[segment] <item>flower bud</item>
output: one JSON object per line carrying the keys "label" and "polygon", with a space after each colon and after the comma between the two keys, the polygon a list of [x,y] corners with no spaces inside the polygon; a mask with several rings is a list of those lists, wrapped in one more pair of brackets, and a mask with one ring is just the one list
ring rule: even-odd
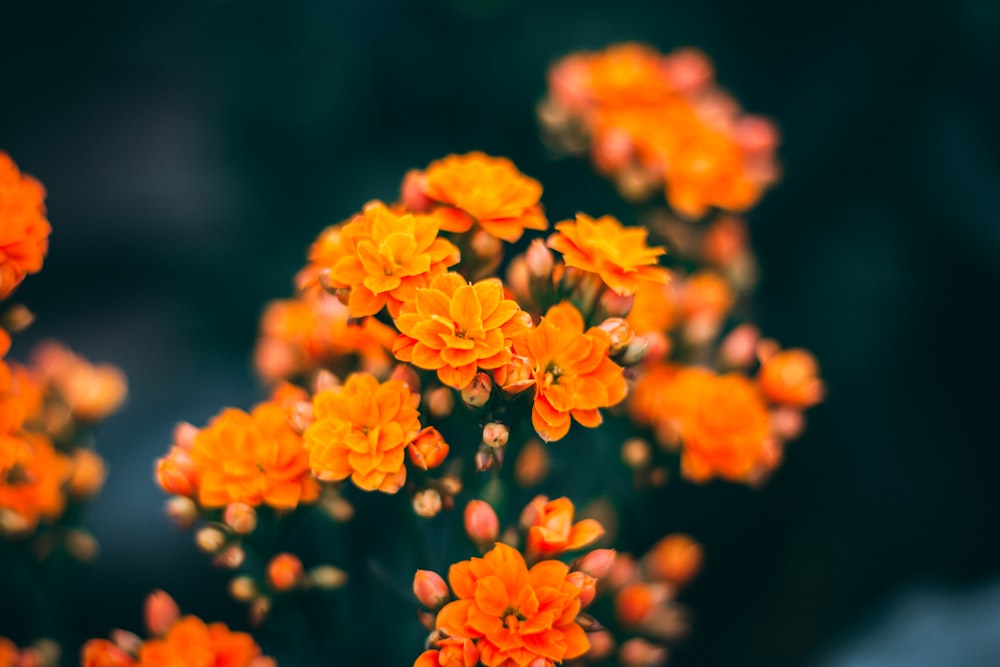
{"label": "flower bud", "polygon": [[531,365],[526,356],[513,355],[509,363],[494,370],[494,378],[496,382],[507,395],[518,394],[534,385],[534,379]]}
{"label": "flower bud", "polygon": [[256,583],[253,578],[245,575],[234,577],[230,582],[228,588],[231,597],[238,602],[248,603],[258,595],[258,588]]}
{"label": "flower bud", "polygon": [[180,609],[171,596],[162,590],[157,590],[147,597],[144,610],[146,626],[150,634],[154,636],[161,636],[165,634],[180,616]]}
{"label": "flower bud", "polygon": [[764,360],[758,375],[758,381],[761,391],[767,399],[775,403],[786,404],[793,407],[804,408],[817,404],[822,400],[824,392],[823,382],[818,377],[818,365],[814,356],[804,349],[790,349],[774,353]]}
{"label": "flower bud", "polygon": [[490,398],[493,386],[493,382],[487,374],[483,372],[478,372],[470,383],[462,391],[462,398],[465,405],[472,410],[481,410],[486,404]]}
{"label": "flower bud", "polygon": [[425,392],[424,397],[424,403],[429,414],[436,419],[443,419],[451,415],[454,408],[454,394],[453,390],[447,387],[436,387]]}
{"label": "flower bud", "polygon": [[73,558],[81,562],[92,562],[98,555],[100,548],[97,539],[90,533],[84,530],[72,529],[67,532],[64,538],[64,546]]}
{"label": "flower bud", "polygon": [[617,361],[623,366],[631,366],[639,363],[644,359],[651,343],[647,337],[633,337],[618,355]]}
{"label": "flower bud", "polygon": [[506,274],[506,282],[518,302],[524,304],[530,302],[531,280],[527,266],[524,257],[520,255],[513,258],[508,266]]}
{"label": "flower bud", "polygon": [[431,518],[437,515],[442,509],[442,499],[440,493],[435,489],[430,488],[419,491],[414,494],[412,501],[414,512],[419,516],[426,518]]}
{"label": "flower bud", "polygon": [[284,592],[290,590],[298,584],[303,576],[303,565],[298,557],[289,553],[280,553],[271,560],[267,567],[267,578],[269,583],[275,590]]}
{"label": "flower bud", "polygon": [[618,317],[609,317],[602,322],[597,326],[608,335],[610,345],[609,350],[609,355],[615,355],[624,350],[634,337],[632,329],[625,319]]}
{"label": "flower bud", "polygon": [[156,479],[161,488],[169,494],[190,497],[195,495],[197,491],[197,470],[188,450],[176,444],[171,448],[166,457],[158,459],[156,463]]}
{"label": "flower bud", "polygon": [[323,510],[330,518],[339,523],[345,523],[353,518],[355,511],[353,505],[346,499],[337,492],[324,493],[320,501],[320,505]]}
{"label": "flower bud", "polygon": [[499,534],[499,519],[494,509],[486,502],[479,500],[470,500],[464,511],[464,527],[471,541],[478,545],[487,545],[496,541]]}
{"label": "flower bud", "polygon": [[245,503],[238,502],[227,505],[224,511],[224,522],[236,533],[242,535],[248,535],[256,529],[258,519],[256,510],[251,506]]}
{"label": "flower bud", "polygon": [[106,477],[106,472],[103,459],[95,452],[88,448],[76,448],[73,453],[73,469],[68,488],[70,495],[76,500],[83,500],[94,496],[102,487]]}
{"label": "flower bud", "polygon": [[341,380],[333,373],[326,369],[319,369],[313,378],[313,393],[316,394],[328,389],[333,389],[341,386]]}
{"label": "flower bud", "polygon": [[441,493],[447,496],[454,496],[461,492],[463,487],[460,479],[454,475],[450,474],[441,478],[438,482],[438,487]]}
{"label": "flower bud", "polygon": [[755,353],[757,344],[760,338],[760,331],[753,324],[741,324],[728,333],[721,342],[719,353],[721,362],[729,368],[742,369],[749,367],[755,361]]}
{"label": "flower bud", "polygon": [[225,533],[215,526],[204,526],[197,531],[195,535],[195,542],[199,549],[207,553],[212,554],[216,553],[224,547],[228,539]]}
{"label": "flower bud", "polygon": [[413,591],[420,603],[429,609],[436,610],[446,602],[450,595],[448,585],[440,575],[432,571],[426,570],[417,570],[413,583]]}
{"label": "flower bud", "polygon": [[[87,667],[134,667],[135,661],[128,650],[110,641],[103,639],[91,639],[84,644],[81,654],[81,664]],[[137,653],[142,644],[138,637],[133,636],[138,641]],[[4,663],[12,666],[16,663]]]}
{"label": "flower bud", "polygon": [[410,460],[424,471],[441,465],[447,456],[450,448],[436,428],[432,427],[426,427],[412,440],[407,448]]}
{"label": "flower bud", "polygon": [[802,434],[805,424],[805,420],[801,410],[792,407],[782,406],[775,409],[771,412],[771,427],[774,434],[784,441],[793,440]]}
{"label": "flower bud", "polygon": [[634,295],[622,296],[612,290],[608,289],[601,295],[600,302],[600,306],[606,317],[613,317],[622,318],[627,316],[631,310],[634,302]]}
{"label": "flower bud", "polygon": [[109,635],[112,643],[123,651],[130,654],[137,654],[142,647],[143,641],[137,634],[121,629],[113,629]]}
{"label": "flower bud", "polygon": [[622,448],[621,455],[623,462],[631,468],[636,469],[643,468],[649,465],[652,455],[650,446],[648,442],[641,438],[630,438],[623,443]]}
{"label": "flower bud", "polygon": [[27,307],[22,304],[12,304],[0,317],[0,327],[11,333],[18,333],[28,328],[33,322],[35,318],[34,314]]}
{"label": "flower bud", "polygon": [[409,387],[412,392],[419,393],[421,385],[419,377],[413,367],[407,364],[397,364],[390,375],[389,379],[400,380]]}
{"label": "flower bud", "polygon": [[668,655],[667,648],[652,643],[640,637],[633,637],[623,643],[618,652],[618,663],[623,667],[659,667],[667,662]]}
{"label": "flower bud", "polygon": [[540,239],[535,239],[530,244],[525,254],[525,264],[530,278],[535,280],[546,279],[550,281],[555,262],[553,254],[546,245],[544,240]]}
{"label": "flower bud", "polygon": [[614,549],[595,549],[579,559],[576,569],[580,571],[588,574],[596,579],[602,579],[608,575],[614,563],[617,553]]}
{"label": "flower bud", "polygon": [[173,444],[182,449],[189,450],[193,447],[194,441],[200,430],[193,425],[187,422],[181,422],[176,425],[173,434]]}
{"label": "flower bud", "polygon": [[329,565],[315,567],[308,572],[306,580],[308,584],[316,588],[326,590],[330,590],[342,587],[347,581],[347,573],[340,569]]}
{"label": "flower bud", "polygon": [[636,627],[650,614],[656,603],[651,589],[647,584],[640,582],[629,584],[616,593],[614,601],[615,614],[618,622],[627,627]]}
{"label": "flower bud", "polygon": [[609,174],[614,173],[625,167],[631,162],[634,151],[634,146],[631,134],[627,131],[617,128],[613,128],[608,131],[596,133],[592,153],[592,157],[595,166],[600,173]]}
{"label": "flower bud", "polygon": [[667,581],[677,585],[682,585],[690,581],[700,568],[703,555],[701,546],[688,536],[683,534],[674,534],[663,538],[654,545],[642,560],[644,568],[650,578]]}
{"label": "flower bud", "polygon": [[596,584],[597,582],[595,578],[581,571],[575,571],[569,573],[566,578],[567,582],[580,589],[580,594],[579,599],[582,607],[585,607],[591,603],[596,595]]}
{"label": "flower bud", "polygon": [[260,627],[269,615],[272,607],[272,602],[270,598],[262,595],[255,598],[251,603],[249,613],[249,622],[251,626],[255,628]]}
{"label": "flower bud", "polygon": [[489,422],[484,426],[482,437],[484,443],[491,447],[496,448],[502,447],[507,444],[509,437],[509,430],[507,426],[498,422]]}
{"label": "flower bud", "polygon": [[404,205],[409,211],[416,212],[424,212],[428,211],[433,207],[434,203],[426,194],[427,179],[425,172],[414,169],[407,172],[404,177],[401,190],[401,198]]}
{"label": "flower bud", "polygon": [[588,638],[590,642],[590,648],[585,655],[588,662],[599,662],[608,658],[615,649],[615,643],[611,632],[604,630],[599,630],[588,634]]}
{"label": "flower bud", "polygon": [[308,401],[296,401],[287,408],[288,414],[288,423],[296,433],[301,434],[316,420],[312,403]]}
{"label": "flower bud", "polygon": [[213,564],[217,567],[228,569],[236,569],[243,565],[246,558],[246,553],[240,544],[233,544],[228,546],[218,553],[213,560]]}
{"label": "flower bud", "polygon": [[532,439],[523,446],[514,463],[514,471],[515,479],[521,487],[529,488],[537,485],[543,481],[548,474],[550,467],[550,460],[548,450],[540,440]]}
{"label": "flower bud", "polygon": [[481,229],[477,229],[472,232],[469,242],[470,256],[464,254],[463,259],[469,266],[471,280],[476,280],[484,278],[493,274],[503,258],[504,245],[501,240]]}
{"label": "flower bud", "polygon": [[195,503],[191,498],[184,496],[175,496],[168,499],[165,505],[165,513],[177,528],[184,530],[191,528],[197,520],[199,516],[198,509]]}

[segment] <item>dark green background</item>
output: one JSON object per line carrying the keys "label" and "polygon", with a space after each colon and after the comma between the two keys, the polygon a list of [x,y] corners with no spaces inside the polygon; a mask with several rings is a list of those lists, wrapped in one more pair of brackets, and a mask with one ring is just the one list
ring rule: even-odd
{"label": "dark green background", "polygon": [[[772,116],[782,128],[785,178],[748,217],[762,265],[758,322],[784,344],[814,349],[829,385],[829,400],[811,414],[807,436],[790,448],[785,466],[762,492],[719,483],[701,487],[677,483],[651,498],[632,535],[640,549],[667,530],[687,530],[707,545],[706,570],[684,599],[694,609],[695,635],[676,653],[676,666],[808,665],[854,632],[878,625],[879,609],[914,584],[970,591],[1000,574],[997,396],[996,292],[1000,251],[1000,164],[996,158],[999,6],[987,0],[944,3],[797,2],[405,1],[145,1],[0,3],[0,147],[47,185],[53,233],[45,270],[27,281],[16,296],[39,313],[35,326],[15,342],[15,358],[40,336],[59,337],[92,358],[119,362],[131,378],[130,404],[98,433],[112,476],[87,516],[104,549],[99,562],[72,570],[58,612],[72,655],[80,641],[120,626],[139,631],[141,598],[155,586],[170,590],[185,610],[240,625],[243,611],[225,599],[224,580],[161,515],[162,495],[152,483],[152,460],[166,450],[175,421],[202,423],[223,405],[246,406],[261,395],[248,365],[260,309],[268,299],[284,296],[316,231],[350,214],[369,198],[394,198],[403,171],[450,152],[478,149],[508,156],[547,187],[544,199],[550,218],[627,210],[582,160],[551,161],[542,150],[533,113],[549,62],[569,51],[637,39],[664,49],[695,45],[715,59],[719,79],[750,111]],[[354,631],[372,650],[364,662],[355,644],[320,664],[409,664],[422,639],[405,597],[338,594],[336,604],[354,613]],[[351,530],[381,539],[375,551],[405,588],[409,561],[394,562],[382,517],[392,517],[389,501],[377,500]],[[37,630],[16,594],[0,589],[0,632],[25,643]]]}

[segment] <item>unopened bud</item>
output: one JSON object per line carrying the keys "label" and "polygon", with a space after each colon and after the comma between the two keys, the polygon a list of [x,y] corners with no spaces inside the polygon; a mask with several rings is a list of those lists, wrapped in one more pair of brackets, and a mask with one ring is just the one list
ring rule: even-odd
{"label": "unopened bud", "polygon": [[424,397],[424,403],[429,414],[436,419],[443,419],[451,415],[454,408],[455,399],[453,390],[447,387],[436,387],[425,392]]}
{"label": "unopened bud", "polygon": [[491,447],[496,448],[502,447],[507,444],[509,437],[509,428],[504,424],[497,422],[490,422],[484,427],[482,437],[484,443]]}
{"label": "unopened bud", "polygon": [[251,601],[259,592],[258,587],[254,579],[248,576],[242,575],[234,578],[230,581],[228,588],[231,597],[236,601],[246,603]]}
{"label": "unopened bud", "polygon": [[667,581],[677,585],[682,585],[688,582],[700,569],[703,556],[702,547],[690,537],[683,534],[674,534],[663,538],[654,545],[643,559],[643,566],[650,578]]}
{"label": "unopened bud", "polygon": [[435,489],[430,488],[419,491],[414,494],[412,501],[414,512],[419,516],[426,518],[431,518],[437,515],[442,509],[442,499],[440,493]]}
{"label": "unopened bud", "polygon": [[426,194],[427,177],[424,171],[414,169],[407,172],[404,177],[401,189],[401,198],[404,205],[409,211],[416,212],[424,212],[428,211],[433,207],[434,203]]}
{"label": "unopened bud", "polygon": [[421,385],[419,377],[413,367],[407,364],[397,364],[390,375],[390,379],[399,380],[406,384],[410,390],[415,393],[419,393]]}
{"label": "unopened bud", "polygon": [[73,558],[81,562],[92,562],[97,556],[100,550],[99,544],[97,540],[91,533],[81,530],[68,530],[64,539],[64,546]]}
{"label": "unopened bud", "polygon": [[170,494],[190,497],[196,494],[198,477],[195,464],[189,449],[175,444],[166,456],[157,460],[155,473],[157,482],[163,490]]}
{"label": "unopened bud", "polygon": [[616,594],[614,601],[615,614],[617,619],[624,627],[636,627],[650,614],[656,603],[651,589],[647,584],[638,582],[627,585]]}
{"label": "unopened bud", "polygon": [[168,499],[165,505],[165,513],[177,528],[184,530],[190,529],[197,520],[199,516],[197,505],[191,498],[183,496],[175,496]]}
{"label": "unopened bud", "polygon": [[614,549],[597,549],[588,553],[579,560],[576,567],[577,570],[584,572],[597,579],[602,579],[608,575],[614,563],[617,553]]}
{"label": "unopened bud", "polygon": [[533,386],[535,382],[531,364],[528,358],[520,355],[513,355],[509,362],[494,371],[494,379],[506,395],[515,395]]}
{"label": "unopened bud", "polygon": [[227,569],[237,569],[243,564],[246,558],[246,551],[238,544],[232,544],[217,554],[213,560],[215,566]]}
{"label": "unopened bud", "polygon": [[35,316],[27,307],[22,304],[14,304],[9,307],[0,318],[0,327],[11,333],[18,333],[28,328],[34,320]]}
{"label": "unopened bud", "polygon": [[411,441],[407,449],[411,461],[417,466],[424,470],[435,468],[443,463],[449,452],[450,448],[436,428],[432,427],[426,427]]}
{"label": "unopened bud", "polygon": [[22,650],[15,667],[46,667],[45,658],[43,654],[36,648],[32,647],[27,647]]}
{"label": "unopened bud", "polygon": [[535,280],[542,279],[551,279],[552,274],[555,262],[553,254],[546,246],[545,241],[541,239],[535,239],[530,244],[525,254],[525,265],[531,278]]}
{"label": "unopened bud", "polygon": [[135,633],[120,629],[113,629],[109,635],[112,643],[123,651],[129,654],[137,655],[142,646],[143,640]]}
{"label": "unopened bud", "polygon": [[462,391],[462,398],[465,405],[469,408],[478,411],[484,407],[490,398],[493,386],[493,382],[489,376],[483,372],[478,372],[470,383]]}
{"label": "unopened bud", "polygon": [[438,487],[441,493],[447,496],[454,496],[461,492],[462,488],[462,483],[460,479],[454,475],[449,474],[441,478],[438,482]]}
{"label": "unopened bud", "polygon": [[180,616],[180,610],[177,604],[170,595],[160,589],[150,594],[146,599],[144,611],[146,626],[150,634],[154,636],[161,636],[165,634]]}
{"label": "unopened bud", "polygon": [[103,486],[106,476],[106,471],[103,459],[95,452],[88,448],[76,448],[73,453],[73,471],[69,483],[69,493],[75,500],[83,500],[94,496]]}
{"label": "unopened bud", "polygon": [[649,347],[649,340],[645,337],[633,337],[620,353],[617,360],[623,366],[630,366],[640,363],[645,357]]}
{"label": "unopened bud", "polygon": [[284,592],[293,589],[302,579],[304,571],[300,558],[291,553],[282,553],[275,556],[269,563],[267,567],[267,578],[269,583],[275,590]]}
{"label": "unopened bud", "polygon": [[478,545],[487,545],[495,541],[499,534],[499,519],[494,509],[486,502],[479,500],[470,500],[464,511],[464,526],[467,534],[472,541]]}
{"label": "unopened bud", "polygon": [[342,587],[347,581],[347,573],[340,569],[329,565],[315,567],[308,572],[306,582],[317,589],[330,590]]}
{"label": "unopened bud", "polygon": [[224,511],[224,522],[236,533],[242,535],[248,535],[256,529],[258,519],[256,510],[251,506],[245,503],[238,502],[227,505]]}
{"label": "unopened bud", "polygon": [[325,493],[320,502],[321,507],[331,519],[340,523],[345,523],[351,520],[355,513],[353,505],[346,499],[337,492]]}
{"label": "unopened bud", "polygon": [[540,440],[532,439],[523,446],[514,463],[514,473],[516,481],[523,487],[530,488],[542,482],[548,474],[550,467],[550,460],[548,450]]}
{"label": "unopened bud", "polygon": [[567,582],[572,584],[580,590],[579,598],[581,606],[585,607],[591,603],[596,595],[596,579],[588,574],[581,571],[575,571],[569,573],[566,578]]}
{"label": "unopened bud", "polygon": [[631,310],[634,302],[634,295],[622,296],[612,290],[608,289],[601,295],[600,302],[601,309],[606,317],[615,318],[623,318],[627,316]]}
{"label": "unopened bud", "polygon": [[272,607],[272,602],[270,598],[265,596],[259,596],[253,600],[250,606],[249,617],[249,622],[251,626],[255,628],[260,627],[269,615]]}
{"label": "unopened bud", "polygon": [[640,637],[633,637],[623,643],[618,652],[618,663],[624,667],[659,667],[667,662],[668,652],[665,647],[652,643]]}
{"label": "unopened bud", "polygon": [[421,609],[417,611],[417,616],[418,620],[425,629],[425,630],[430,631],[434,630],[436,623],[436,614]]}
{"label": "unopened bud", "polygon": [[623,351],[626,347],[633,339],[634,335],[631,327],[625,319],[618,317],[609,317],[598,325],[598,328],[605,332],[608,336],[610,344],[609,349],[609,354],[614,355],[618,354]]}
{"label": "unopened bud", "polygon": [[637,469],[646,467],[650,462],[652,455],[650,446],[648,442],[641,438],[630,438],[623,443],[622,448],[621,455],[623,462],[631,468]]}
{"label": "unopened bud", "polygon": [[228,539],[226,534],[221,530],[214,526],[204,526],[197,531],[195,535],[195,542],[199,549],[210,554],[214,554],[221,550],[226,544]]}
{"label": "unopened bud", "polygon": [[297,401],[288,408],[288,421],[293,430],[300,434],[304,432],[315,420],[314,410],[312,404],[307,401]]}
{"label": "unopened bud", "polygon": [[13,511],[4,509],[0,509],[0,534],[7,535],[18,535],[27,532],[32,526],[23,515]]}
{"label": "unopened bud", "polygon": [[474,280],[493,274],[503,258],[504,242],[482,229],[476,229],[472,234],[469,242],[472,258],[463,256],[464,260],[474,259],[472,270],[470,278]]}
{"label": "unopened bud", "polygon": [[315,394],[327,389],[333,389],[341,386],[341,381],[335,374],[328,370],[324,369],[320,369],[315,375],[313,379],[313,393]]}
{"label": "unopened bud", "polygon": [[478,472],[484,472],[492,468],[495,463],[494,455],[492,449],[487,446],[482,446],[476,453],[474,459],[475,467]]}
{"label": "unopened bud", "polygon": [[743,369],[749,367],[755,360],[756,347],[760,337],[760,331],[752,324],[740,324],[725,336],[721,344],[719,353],[721,362],[729,368]]}
{"label": "unopened bud", "polygon": [[420,603],[429,609],[436,610],[446,602],[450,595],[448,585],[440,575],[432,571],[426,570],[417,570],[413,583],[413,591]]}
{"label": "unopened bud", "polygon": [[173,444],[182,449],[189,450],[194,446],[194,441],[200,430],[193,425],[187,422],[181,422],[176,425],[173,434]]}
{"label": "unopened bud", "polygon": [[604,660],[609,657],[616,647],[611,632],[601,629],[588,634],[588,638],[590,642],[590,648],[585,655],[588,662],[599,662]]}

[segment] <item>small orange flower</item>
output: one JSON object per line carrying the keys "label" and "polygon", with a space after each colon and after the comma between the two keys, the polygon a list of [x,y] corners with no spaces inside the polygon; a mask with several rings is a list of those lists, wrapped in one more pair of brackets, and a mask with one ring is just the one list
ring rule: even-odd
{"label": "small orange flower", "polygon": [[673,209],[683,216],[694,219],[702,217],[711,206],[730,211],[744,211],[756,204],[762,189],[754,183],[744,166],[740,148],[732,138],[704,126],[700,131],[692,133],[678,146],[665,173],[667,199]]}
{"label": "small orange flower", "polygon": [[572,418],[584,426],[594,428],[603,421],[598,408],[614,406],[626,397],[627,387],[622,368],[608,358],[609,342],[607,334],[596,327],[584,332],[583,318],[571,304],[563,302],[549,309],[539,325],[514,340],[514,352],[527,358],[532,366],[536,390],[532,413],[532,423],[541,438],[547,441],[559,440],[567,434]]}
{"label": "small orange flower", "polygon": [[596,220],[582,213],[577,213],[576,222],[565,221],[556,225],[557,233],[548,238],[548,246],[562,253],[566,265],[599,274],[607,286],[621,296],[631,296],[642,283],[666,283],[668,272],[657,265],[657,258],[666,252],[662,247],[647,247],[647,230],[637,227],[631,228],[623,227],[620,222],[611,216],[604,216]]}
{"label": "small orange flower", "polygon": [[47,220],[44,201],[46,193],[40,182],[30,176],[23,175],[7,153],[0,151],[0,299],[6,298],[23,280],[27,274],[37,273],[41,268],[48,249],[48,238],[52,228]]}
{"label": "small orange flower", "polygon": [[480,152],[473,152],[465,155],[451,155],[432,163],[426,171],[425,194],[432,201],[456,209],[451,215],[437,217],[449,220],[442,228],[454,232],[465,232],[476,223],[489,234],[509,242],[517,241],[526,229],[545,230],[548,224],[539,203],[543,188],[537,181],[524,175],[506,158],[492,157]]}
{"label": "small orange flower", "polygon": [[767,399],[773,402],[800,408],[805,408],[817,404],[822,400],[824,392],[824,384],[818,377],[819,368],[815,356],[803,349],[791,349],[778,352],[768,358],[763,362],[757,378],[761,390]]}
{"label": "small orange flower", "polygon": [[703,318],[713,321],[722,320],[733,306],[735,299],[732,290],[726,280],[714,272],[706,271],[700,271],[693,274],[684,281],[680,289],[680,309],[685,318]]}
{"label": "small orange flower", "polygon": [[314,396],[313,403],[316,421],[306,429],[304,436],[311,466],[316,476],[326,480],[342,480],[350,477],[359,488],[394,493],[405,483],[404,455],[406,446],[421,429],[417,407],[421,398],[400,380],[390,380],[380,384],[372,375],[358,373],[349,376],[343,386],[324,390]]}
{"label": "small orange flower", "polygon": [[548,557],[555,556],[567,551],[580,549],[592,543],[606,533],[599,522],[593,519],[586,519],[573,523],[575,509],[573,504],[566,496],[549,501],[547,497],[540,495],[533,499],[523,511],[521,517],[521,524],[528,529],[526,553],[531,557]]}
{"label": "small orange flower", "polygon": [[670,279],[666,284],[644,283],[638,286],[635,292],[633,306],[626,319],[636,334],[641,335],[653,332],[667,332],[675,325],[679,318],[678,307],[679,296],[675,279]]}
{"label": "small orange flower", "polygon": [[576,620],[581,607],[580,589],[569,580],[569,566],[554,560],[540,561],[529,570],[522,555],[516,549],[499,542],[482,558],[474,558],[451,565],[448,580],[457,599],[443,607],[437,617],[437,627],[452,638],[473,640],[480,653],[480,660],[488,667],[536,664],[550,666],[582,655],[589,647],[587,636]]}
{"label": "small orange flower", "polygon": [[438,377],[444,384],[460,390],[471,382],[478,368],[496,369],[511,361],[510,341],[530,328],[530,316],[519,308],[515,301],[504,298],[503,285],[499,279],[487,279],[471,285],[459,274],[447,273],[436,276],[427,288],[417,289],[414,300],[403,306],[395,322],[401,333],[393,349],[397,358],[422,368],[437,370]]}
{"label": "small orange flower", "polygon": [[309,473],[308,455],[303,446],[301,437],[289,425],[285,410],[274,402],[265,402],[255,407],[250,414],[234,408],[225,409],[195,436],[189,455],[197,472],[198,500],[205,507],[220,507],[237,502],[254,506],[265,504],[281,509],[293,509],[300,503],[310,502],[318,498],[319,486]]}
{"label": "small orange flower", "polygon": [[265,380],[273,382],[306,373],[318,367],[330,368],[336,372],[345,372],[358,361],[364,370],[375,373],[386,373],[391,361],[390,350],[397,333],[390,327],[369,316],[358,322],[351,320],[348,307],[333,295],[317,290],[304,291],[298,298],[273,301],[266,309],[261,320],[261,335],[255,353],[255,363],[258,371]]}
{"label": "small orange flower", "polygon": [[694,412],[697,402],[702,398],[704,386],[712,380],[713,374],[706,369],[699,367],[680,367],[664,364],[654,364],[649,366],[634,386],[629,406],[632,417],[640,424],[656,426],[657,435],[663,444],[674,444],[663,440],[664,435],[673,435],[672,441],[679,438],[684,423]]}
{"label": "small orange flower", "polygon": [[[81,667],[131,667],[135,666],[135,660],[124,650],[109,640],[103,639],[91,639],[83,647],[81,653]],[[0,659],[0,667],[4,667],[4,663]]]}
{"label": "small orange flower", "polygon": [[399,216],[380,202],[372,202],[358,215],[341,227],[335,237],[336,244],[328,240],[322,253],[316,253],[328,264],[316,268],[328,270],[327,281],[335,289],[349,289],[348,306],[351,317],[374,315],[387,305],[391,315],[397,315],[402,304],[413,299],[415,289],[426,285],[432,277],[459,261],[459,252],[451,242],[438,237],[439,221],[432,217],[405,213]]}
{"label": "small orange flower", "polygon": [[656,543],[643,558],[643,563],[648,576],[655,580],[664,580],[681,586],[691,580],[700,568],[703,556],[702,547],[689,536],[682,534],[673,534],[663,538]]}
{"label": "small orange flower", "polygon": [[[25,531],[33,530],[41,520],[55,520],[64,510],[66,499],[63,488],[72,473],[72,463],[69,458],[55,449],[46,435],[24,431],[18,436],[21,442],[13,445],[17,455],[13,464],[6,473],[0,476],[0,512],[9,512],[15,515]],[[12,445],[0,441],[0,447]]]}
{"label": "small orange flower", "polygon": [[466,639],[443,638],[435,642],[439,649],[428,650],[421,654],[414,663],[414,667],[474,667],[479,664],[479,652],[472,640]]}
{"label": "small orange flower", "polygon": [[423,470],[432,469],[442,464],[447,456],[450,449],[448,444],[435,427],[425,427],[409,444],[408,450],[411,461]]}
{"label": "small orange flower", "polygon": [[663,55],[647,45],[635,43],[624,43],[610,46],[605,51],[591,55],[588,71],[588,85],[590,97],[598,104],[620,106],[644,105],[661,102],[674,94],[667,79]]}
{"label": "small orange flower", "polygon": [[56,341],[45,341],[32,350],[32,364],[42,381],[53,388],[70,409],[76,418],[90,422],[101,421],[121,406],[127,394],[127,380],[120,369],[110,364],[92,364],[87,360]]}
{"label": "small orange flower", "polygon": [[186,616],[175,623],[163,638],[146,641],[139,652],[138,667],[215,667],[223,665],[227,667],[249,667],[264,664],[275,664],[271,661],[260,663],[261,649],[249,634],[238,632],[233,632],[223,623],[207,624],[195,616]]}

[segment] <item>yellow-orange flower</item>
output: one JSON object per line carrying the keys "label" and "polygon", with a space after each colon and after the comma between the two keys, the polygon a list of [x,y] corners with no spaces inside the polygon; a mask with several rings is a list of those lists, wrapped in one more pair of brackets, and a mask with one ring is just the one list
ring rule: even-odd
{"label": "yellow-orange flower", "polygon": [[571,417],[584,426],[594,428],[603,421],[598,408],[614,406],[626,397],[627,387],[622,368],[608,358],[609,341],[606,333],[595,327],[585,332],[583,317],[571,304],[563,302],[549,309],[540,324],[514,340],[514,352],[527,358],[532,368],[536,390],[532,413],[532,423],[541,438],[547,441],[560,440],[570,429]]}
{"label": "yellow-orange flower", "polygon": [[51,228],[46,216],[44,201],[46,192],[40,182],[30,176],[22,175],[15,163],[5,152],[0,151],[0,299],[5,298],[22,282],[26,275],[39,272],[48,249],[48,239]]}
{"label": "yellow-orange flower", "polygon": [[404,464],[405,448],[421,429],[417,407],[421,398],[400,380],[391,380],[381,383],[371,375],[358,373],[349,376],[343,386],[324,390],[315,395],[313,401],[315,422],[306,429],[304,437],[311,467],[319,478],[329,480],[342,480],[350,477],[359,488],[394,493],[405,483],[406,471]]}
{"label": "yellow-orange flower", "polygon": [[317,290],[307,290],[297,298],[274,301],[268,305],[261,320],[261,334],[255,353],[255,365],[263,379],[273,382],[302,374],[321,366],[339,372],[346,372],[357,360],[365,371],[378,373],[387,372],[391,358],[389,351],[396,337],[396,331],[371,316],[358,322],[351,320],[348,307],[333,295]]}
{"label": "yellow-orange flower", "polygon": [[533,499],[521,514],[521,525],[528,529],[527,542],[527,552],[530,557],[551,557],[567,551],[579,549],[592,543],[606,533],[602,525],[594,519],[586,519],[573,523],[575,508],[570,498],[562,497],[549,501],[547,497],[540,495]]}
{"label": "yellow-orange flower", "polygon": [[580,212],[575,222],[565,221],[556,225],[557,233],[548,238],[548,246],[562,253],[566,265],[599,274],[607,286],[621,296],[628,296],[634,293],[639,286],[645,283],[666,283],[668,272],[657,265],[658,257],[666,252],[662,247],[648,247],[646,239],[648,230],[637,227],[623,227],[620,222],[611,216],[604,216],[596,220]]}
{"label": "yellow-orange flower", "polygon": [[818,403],[823,399],[824,384],[818,377],[819,368],[815,356],[803,349],[791,349],[778,352],[768,358],[763,362],[757,378],[761,391],[770,401],[804,409]]}
{"label": "yellow-orange flower", "polygon": [[403,303],[412,300],[415,289],[426,285],[430,278],[459,261],[459,253],[456,247],[446,239],[438,237],[439,223],[436,218],[405,213],[399,216],[380,202],[372,202],[358,215],[341,227],[335,237],[328,232],[324,232],[326,241],[322,253],[316,253],[329,263],[319,269],[327,269],[326,280],[331,288],[349,290],[348,305],[351,317],[374,315],[386,306],[394,317]]}
{"label": "yellow-orange flower", "polygon": [[223,623],[207,624],[195,616],[187,616],[174,623],[163,638],[148,640],[141,647],[138,658],[138,667],[252,667],[275,664],[271,659],[261,660],[261,650],[251,636],[245,633],[232,631]]}
{"label": "yellow-orange flower", "polygon": [[318,483],[311,477],[307,455],[300,436],[289,426],[286,411],[276,403],[266,402],[257,406],[249,413],[233,408],[225,409],[196,435],[189,454],[197,475],[197,498],[205,507],[220,507],[237,502],[255,506],[263,504],[282,509],[293,509],[300,503],[315,501],[319,491]]}
{"label": "yellow-orange flower", "polygon": [[587,636],[576,620],[581,607],[580,590],[568,577],[569,566],[556,560],[540,561],[529,570],[522,555],[516,549],[498,542],[483,558],[474,558],[451,565],[448,580],[457,599],[443,607],[437,617],[437,627],[453,639],[472,639],[480,653],[480,660],[488,667],[505,667],[535,665],[548,667],[582,655],[590,646]]}
{"label": "yellow-orange flower", "polygon": [[41,520],[53,520],[61,514],[65,506],[66,499],[63,488],[72,473],[72,463],[69,457],[55,450],[47,436],[38,433],[24,432],[18,435],[19,443],[4,442],[0,439],[0,447],[9,447],[15,451],[15,460],[5,474],[0,475],[0,513],[7,512],[12,514],[15,521],[25,531],[33,530]]}
{"label": "yellow-orange flower", "polygon": [[545,230],[548,224],[539,202],[542,192],[539,182],[522,174],[507,158],[493,157],[480,152],[472,152],[464,155],[451,155],[432,163],[426,171],[425,195],[432,201],[455,209],[466,215],[436,216],[450,221],[443,229],[458,232],[467,231],[475,222],[491,235],[509,242],[517,241],[526,229]]}
{"label": "yellow-orange flower", "polygon": [[530,316],[519,308],[516,302],[505,298],[501,280],[493,278],[470,284],[460,274],[448,273],[436,276],[427,288],[418,289],[412,302],[403,306],[395,322],[401,333],[393,348],[396,357],[422,368],[436,370],[439,378],[444,384],[460,390],[471,382],[478,368],[496,369],[511,361],[511,341],[530,328]]}

